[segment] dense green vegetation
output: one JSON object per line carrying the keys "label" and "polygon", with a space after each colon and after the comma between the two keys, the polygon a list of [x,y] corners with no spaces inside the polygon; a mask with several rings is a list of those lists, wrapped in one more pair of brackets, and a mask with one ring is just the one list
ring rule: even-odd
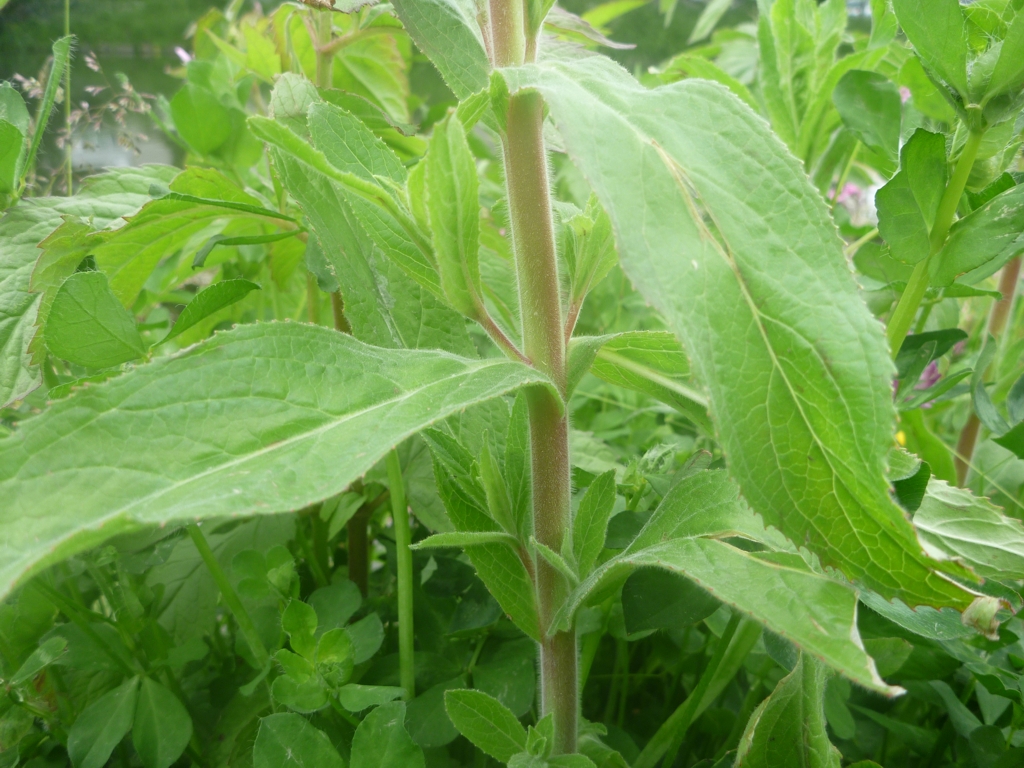
{"label": "dense green vegetation", "polygon": [[[871,0],[784,0],[578,4],[536,0],[172,4],[33,6],[15,1],[0,11],[0,41],[15,40],[25,68],[0,93],[0,768],[511,766],[517,768],[1024,766],[1024,364],[1024,318],[1015,298],[1024,243],[1024,4],[1019,0]],[[155,135],[183,161],[84,171],[74,155],[105,130],[129,153]],[[182,47],[149,89],[95,53],[120,43]]]}

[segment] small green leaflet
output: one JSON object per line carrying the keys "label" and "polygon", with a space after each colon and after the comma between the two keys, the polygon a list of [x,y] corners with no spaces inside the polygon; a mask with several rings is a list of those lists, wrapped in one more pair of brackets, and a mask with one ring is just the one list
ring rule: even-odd
{"label": "small green leaflet", "polygon": [[[470,360],[441,352],[387,350],[368,346],[335,331],[302,323],[251,324],[216,336],[202,345],[81,391],[20,424],[18,430],[0,441],[0,494],[7,500],[0,511],[0,593],[6,594],[16,582],[42,567],[138,526],[225,515],[267,514],[294,510],[338,494],[402,439],[469,406],[532,384],[549,385],[542,375],[518,363],[501,360]],[[66,512],[68,493],[77,499],[73,515]]]}
{"label": "small green leaflet", "polygon": [[133,678],[89,704],[76,719],[68,734],[67,752],[75,768],[103,768],[113,751],[132,727],[135,716],[139,684],[139,678]]}
{"label": "small green leaflet", "polygon": [[513,713],[496,699],[480,691],[458,689],[445,692],[445,707],[451,720],[462,735],[487,754],[501,762],[507,763],[513,755],[526,749],[527,732]]}
{"label": "small green leaflet", "polygon": [[105,274],[93,271],[76,273],[67,279],[57,293],[51,306],[45,332],[46,344],[50,351],[58,357],[89,368],[108,368],[144,356],[146,349],[133,318],[112,293]]}
{"label": "small green leaflet", "polygon": [[132,731],[133,744],[145,768],[169,768],[183,753],[192,735],[193,727],[189,713],[175,695],[164,686],[145,676],[141,681]]}
{"label": "small green leaflet", "polygon": [[881,153],[886,158],[893,161],[898,160],[902,106],[900,95],[896,85],[882,74],[861,70],[851,70],[840,79],[833,93],[833,100],[845,124],[867,146]]}
{"label": "small green leaflet", "polygon": [[253,750],[253,768],[346,768],[346,764],[325,734],[310,724],[306,718],[294,713],[277,713],[261,719]]}
{"label": "small green leaflet", "polygon": [[243,279],[230,279],[221,281],[210,286],[199,293],[189,302],[179,316],[170,332],[161,340],[161,344],[172,339],[202,320],[216,312],[239,301],[254,290],[259,290],[260,286],[250,281]]}
{"label": "small green leaflet", "polygon": [[902,511],[891,498],[883,467],[896,422],[890,387],[892,368],[880,324],[869,312],[854,281],[826,207],[802,168],[758,117],[720,85],[692,79],[648,91],[605,57],[592,56],[503,70],[511,92],[530,87],[541,92],[568,151],[613,219],[623,268],[643,295],[664,315],[686,349],[697,377],[706,385],[717,430],[730,467],[751,507],[785,534],[855,580],[914,603],[968,607],[974,596],[936,571],[941,570],[971,578],[965,568],[927,558]]}
{"label": "small green leaflet", "polygon": [[405,702],[390,702],[378,706],[359,724],[353,737],[350,768],[420,768],[425,768],[425,759],[422,750],[411,738],[405,726],[406,706]]}
{"label": "small green leaflet", "polygon": [[572,540],[573,554],[579,576],[584,579],[592,570],[604,546],[607,525],[615,500],[615,476],[613,471],[608,471],[595,479],[586,491],[573,520]]}

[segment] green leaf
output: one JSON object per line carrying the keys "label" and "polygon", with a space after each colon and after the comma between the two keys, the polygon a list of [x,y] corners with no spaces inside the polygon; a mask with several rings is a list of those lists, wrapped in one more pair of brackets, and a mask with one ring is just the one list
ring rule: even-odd
{"label": "green leaf", "polygon": [[355,662],[355,650],[353,641],[347,629],[335,628],[323,634],[316,646],[316,670],[332,689],[341,687],[350,680]]}
{"label": "green leaf", "polygon": [[23,98],[9,82],[0,83],[0,194],[7,194],[17,192],[20,185],[24,161],[28,147],[26,140],[30,124],[29,114]]}
{"label": "green leaf", "polygon": [[833,94],[833,100],[844,123],[863,143],[893,161],[898,160],[902,106],[900,95],[895,84],[879,73],[851,69],[840,79]]}
{"label": "green leaf", "polygon": [[463,548],[488,544],[503,544],[513,548],[518,548],[519,542],[516,537],[507,533],[494,531],[495,532],[451,532],[435,534],[412,545],[411,550],[438,548]]}
{"label": "green leaf", "polygon": [[188,81],[170,101],[170,111],[176,129],[184,141],[197,152],[203,155],[209,155],[227,143],[232,133],[231,114],[212,91],[194,83]]}
{"label": "green leaf", "polygon": [[626,631],[630,634],[659,629],[681,629],[699,623],[716,611],[722,604],[707,592],[689,580],[669,571],[645,568],[635,571],[623,584],[622,599],[623,615]]}
{"label": "green leaf", "polygon": [[36,246],[61,224],[61,214],[89,219],[94,227],[104,228],[141,207],[149,198],[149,188],[158,180],[165,184],[179,172],[167,166],[150,165],[139,168],[118,169],[87,179],[79,193],[72,197],[48,197],[23,200],[0,219],[0,240],[5,244],[0,253],[0,406],[21,398],[37,387],[41,379],[37,365],[42,358],[32,348],[44,346],[33,342],[38,311],[48,295],[50,300],[67,277],[73,273],[78,264],[58,265],[50,278],[45,257]]}
{"label": "green leaf", "polygon": [[937,257],[933,285],[948,285],[964,274],[963,282],[973,284],[994,273],[1012,258],[1024,252],[1024,185],[1018,185],[996,196],[983,206],[956,222],[950,230],[949,238]]}
{"label": "green leaf", "polygon": [[181,756],[189,742],[193,731],[193,725],[189,713],[174,694],[165,687],[145,676],[141,681],[132,731],[133,744],[145,768],[168,768]]}
{"label": "green leaf", "polygon": [[463,0],[398,0],[394,5],[398,15],[419,49],[429,57],[459,101],[487,88],[490,66],[477,22],[475,6]]}
{"label": "green leaf", "polygon": [[1005,93],[1014,93],[1024,88],[1024,9],[1018,9],[1013,19],[1002,42],[1000,53],[987,88],[986,99]]}
{"label": "green leaf", "polygon": [[253,750],[253,768],[345,768],[345,763],[327,737],[300,715],[289,713],[277,713],[261,719]]}
{"label": "green leaf", "polygon": [[799,555],[783,552],[748,553],[718,539],[738,536],[782,547],[787,543],[761,528],[760,520],[741,504],[736,487],[722,471],[704,471],[684,479],[674,487],[636,538],[622,553],[601,565],[573,591],[553,623],[562,627],[583,603],[637,568],[658,567],[686,577],[719,600],[734,607],[865,687],[891,695],[896,691],[883,683],[860,643],[856,626],[856,593],[845,584],[811,571]]}
{"label": "green leaf", "polygon": [[963,13],[958,0],[893,0],[893,8],[901,27],[925,65],[937,77],[957,90],[965,99],[968,93],[967,74],[967,59],[968,45]]}
{"label": "green leaf", "polygon": [[708,387],[713,415],[730,468],[752,508],[773,526],[855,580],[914,602],[967,607],[973,596],[935,570],[968,574],[953,563],[935,563],[923,553],[911,526],[890,496],[883,468],[896,423],[890,388],[892,368],[880,325],[863,303],[825,206],[800,164],[785,151],[761,120],[718,85],[692,79],[647,91],[609,60],[594,56],[504,71],[512,92],[531,87],[541,92],[569,153],[613,218],[623,267],[645,298],[662,313],[684,345],[698,378]]}
{"label": "green leaf", "polygon": [[391,702],[377,707],[358,725],[352,743],[351,768],[395,768],[399,766],[411,768],[422,768],[426,765],[422,749],[412,741],[405,727],[406,705],[402,702]]}
{"label": "green leaf", "polygon": [[355,664],[360,664],[370,659],[380,648],[384,638],[384,631],[379,615],[372,613],[344,629],[351,639],[353,647],[353,659]]}
{"label": "green leaf", "polygon": [[573,521],[572,540],[573,554],[580,578],[586,578],[592,570],[604,546],[608,522],[616,497],[615,475],[613,471],[608,471],[594,479],[581,500]]}
{"label": "green leaf", "polygon": [[775,690],[752,714],[737,750],[736,768],[775,768],[779,766],[804,766],[808,768],[839,768],[841,759],[840,752],[829,742],[822,703],[828,673],[826,668],[801,654],[793,671],[779,682]]}
{"label": "green leaf", "polygon": [[678,341],[671,333],[662,331],[635,331],[610,336],[573,338],[570,344],[568,368],[569,388],[570,393],[588,371],[608,383],[645,394],[674,407],[711,434],[712,428],[707,413],[707,398],[695,387],[686,355]]}
{"label": "green leaf", "polygon": [[260,286],[250,281],[243,279],[230,279],[221,281],[199,292],[186,306],[177,319],[173,327],[160,343],[168,341],[219,310],[238,302],[253,290],[259,290]]}
{"label": "green leaf", "polygon": [[445,706],[450,718],[460,733],[481,750],[497,760],[507,763],[514,754],[525,750],[527,732],[513,713],[498,700],[485,693],[478,691],[461,689],[447,691],[445,695]]}
{"label": "green leaf", "polygon": [[300,600],[292,599],[288,604],[281,616],[281,627],[288,635],[293,650],[310,661],[313,660],[316,646],[315,641],[315,635],[318,625],[318,619],[315,610],[308,604]]}
{"label": "green leaf", "polygon": [[404,694],[404,689],[396,686],[373,686],[353,684],[348,684],[339,689],[338,694],[339,701],[346,710],[357,713],[372,707],[379,706],[395,700]]}
{"label": "green leaf", "polygon": [[33,167],[40,146],[59,90],[63,81],[65,69],[69,66],[72,45],[75,40],[74,36],[69,35],[59,39],[52,45],[52,61],[37,115],[36,123],[27,157],[23,168],[27,169]]}
{"label": "green leaf", "polygon": [[692,77],[715,81],[721,83],[756,111],[760,111],[760,106],[748,87],[726,72],[713,62],[700,55],[688,53],[682,53],[671,59],[657,75],[662,82],[673,82],[684,77]]}
{"label": "green leaf", "polygon": [[77,718],[68,733],[67,750],[74,768],[103,768],[113,751],[132,727],[135,716],[139,682],[139,678],[133,678],[89,704]]}
{"label": "green leaf", "polygon": [[986,499],[977,497],[968,490],[951,486],[940,480],[933,479],[928,484],[928,488],[920,507],[914,515],[913,523],[926,547],[935,550],[938,555],[959,558],[983,577],[1002,580],[1024,578],[1024,525],[1018,520],[1006,516]]}
{"label": "green leaf", "polygon": [[58,659],[64,652],[67,646],[66,638],[59,636],[54,636],[42,643],[21,665],[9,681],[12,686],[19,686],[35,677],[40,671]]}
{"label": "green leaf", "polygon": [[47,346],[54,355],[76,364],[91,368],[108,368],[146,355],[146,349],[132,316],[111,292],[106,276],[99,272],[79,272],[68,278],[56,294],[47,319],[45,338]]}
{"label": "green leaf", "polygon": [[[85,390],[59,402],[0,441],[0,494],[7,500],[0,511],[0,592],[6,594],[16,581],[44,566],[140,525],[164,524],[177,520],[292,511],[337,494],[374,465],[394,445],[427,426],[473,404],[546,380],[526,366],[502,360],[474,361],[439,352],[393,351],[370,347],[334,330],[300,324],[255,324],[219,334],[206,343]],[[68,493],[77,500],[73,516],[66,513]]]}
{"label": "green leaf", "polygon": [[[466,552],[482,580],[503,610],[521,630],[538,642],[540,635],[534,585],[518,553],[504,543],[489,543],[469,547]],[[435,478],[439,494],[454,525],[461,532],[474,533],[503,534],[482,508],[487,503],[467,492],[451,468],[438,459],[438,454],[433,445]]]}
{"label": "green leaf", "polygon": [[731,0],[709,0],[697,20],[687,41],[687,45],[692,45],[708,37],[721,19],[730,8],[732,4]]}
{"label": "green leaf", "polygon": [[426,159],[426,183],[427,207],[442,289],[450,304],[467,317],[481,320],[484,314],[478,257],[480,208],[476,164],[468,145],[463,127],[455,115],[451,114],[446,119],[435,124]]}

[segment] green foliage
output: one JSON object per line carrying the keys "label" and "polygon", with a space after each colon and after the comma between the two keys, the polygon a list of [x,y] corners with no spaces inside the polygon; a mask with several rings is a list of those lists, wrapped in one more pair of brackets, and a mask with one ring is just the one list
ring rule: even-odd
{"label": "green foliage", "polygon": [[[270,766],[594,768],[925,765],[1001,768],[1021,763],[1024,543],[1021,509],[1024,402],[1020,309],[1012,303],[1020,260],[1024,14],[1019,0],[871,3],[870,28],[840,0],[769,0],[649,6],[629,0],[567,11],[542,0],[474,6],[458,0],[401,0],[392,5],[311,1],[213,9],[195,21],[173,92],[151,98],[118,81],[125,98],[177,147],[185,169],[144,165],[77,180],[67,197],[46,197],[47,118],[58,103],[72,38],[58,40],[45,82],[0,86],[0,582],[0,768]],[[84,113],[61,141],[86,142]],[[639,82],[595,48],[630,62]]]}

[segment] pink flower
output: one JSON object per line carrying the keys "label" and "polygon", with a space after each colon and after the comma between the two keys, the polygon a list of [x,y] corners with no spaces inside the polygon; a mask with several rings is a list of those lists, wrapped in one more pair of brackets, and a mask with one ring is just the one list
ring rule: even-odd
{"label": "pink flower", "polygon": [[174,52],[178,57],[182,64],[187,64],[191,61],[193,57],[185,50],[182,47],[178,46],[174,48]]}

